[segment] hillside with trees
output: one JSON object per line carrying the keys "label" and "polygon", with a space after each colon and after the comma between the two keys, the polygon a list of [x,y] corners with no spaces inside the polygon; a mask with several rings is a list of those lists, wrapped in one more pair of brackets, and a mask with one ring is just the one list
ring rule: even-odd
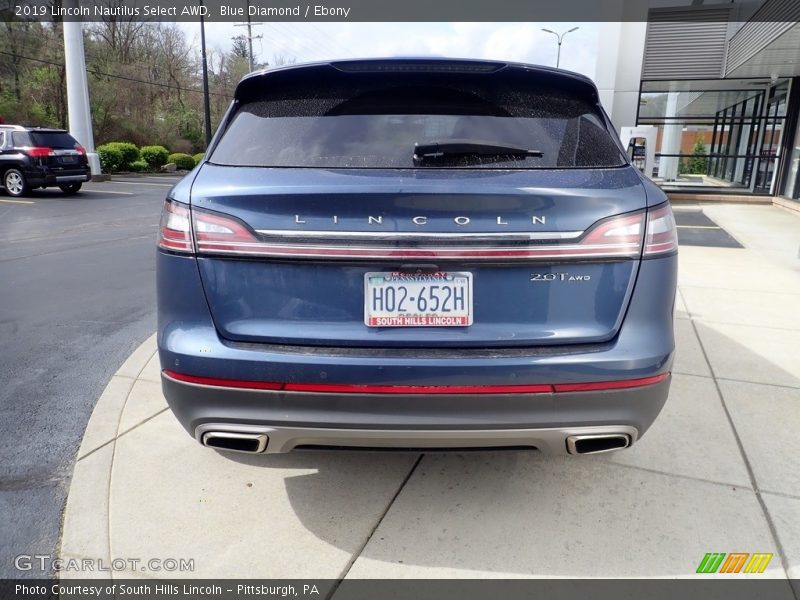
{"label": "hillside with trees", "polygon": [[[202,78],[200,49],[176,23],[132,22],[117,18],[101,22],[84,24],[84,42],[96,145],[123,140],[140,146],[154,144],[165,146],[172,152],[195,153],[204,151]],[[0,23],[0,116],[5,122],[67,128],[67,106],[62,23],[12,21]],[[207,53],[212,127],[216,126],[230,103],[236,84],[249,70],[245,37],[234,38],[231,50],[223,52],[209,48]],[[291,62],[278,56],[277,62]]]}

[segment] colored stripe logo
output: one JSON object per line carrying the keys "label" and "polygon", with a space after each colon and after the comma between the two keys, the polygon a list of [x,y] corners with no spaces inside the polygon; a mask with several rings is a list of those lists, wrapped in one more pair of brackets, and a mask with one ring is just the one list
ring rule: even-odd
{"label": "colored stripe logo", "polygon": [[744,573],[748,574],[761,573],[765,571],[773,556],[773,553],[706,553],[697,568],[695,572],[705,574],[720,573],[731,574]]}

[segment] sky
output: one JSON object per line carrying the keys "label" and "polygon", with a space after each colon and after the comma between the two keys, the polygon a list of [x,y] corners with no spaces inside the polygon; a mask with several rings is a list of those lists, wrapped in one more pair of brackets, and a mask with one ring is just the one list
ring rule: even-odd
{"label": "sky", "polygon": [[[578,31],[567,34],[562,45],[561,67],[595,77],[598,23],[312,23],[269,22],[253,27],[253,35],[264,36],[253,41],[256,61],[274,63],[274,56],[293,58],[298,62],[344,58],[435,55],[462,58],[478,58],[524,62],[556,66],[557,41],[554,35],[541,31],[542,27],[562,32],[578,25]],[[223,51],[231,49],[231,37],[246,33],[246,28],[230,23],[206,23],[207,48]],[[200,37],[198,23],[181,23],[182,27],[198,50]]]}

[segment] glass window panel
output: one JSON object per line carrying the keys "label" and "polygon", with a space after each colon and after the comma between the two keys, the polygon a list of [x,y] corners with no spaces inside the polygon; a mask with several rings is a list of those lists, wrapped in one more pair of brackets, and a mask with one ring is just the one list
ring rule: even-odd
{"label": "glass window panel", "polygon": [[727,80],[642,82],[638,125],[654,125],[658,132],[656,151],[657,168],[653,178],[666,189],[681,189],[698,187],[732,188],[738,190],[771,193],[787,106],[789,80],[784,80],[775,85],[770,80]]}

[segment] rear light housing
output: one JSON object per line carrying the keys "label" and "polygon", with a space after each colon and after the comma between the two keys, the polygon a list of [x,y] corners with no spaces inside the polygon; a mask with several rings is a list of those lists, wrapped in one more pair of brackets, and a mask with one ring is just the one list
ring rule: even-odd
{"label": "rear light housing", "polygon": [[[368,243],[353,244],[345,237],[323,237],[313,241],[296,239],[271,232],[271,239],[261,239],[246,225],[234,217],[192,208],[191,213],[196,251],[200,254],[221,255],[244,255],[270,257],[351,259],[399,259],[418,258],[490,260],[588,258],[638,258],[641,252],[646,218],[644,211],[603,220],[595,225],[578,241],[564,243],[520,245],[515,246],[500,241],[490,245],[454,246],[435,243],[405,246],[394,244],[377,245]],[[310,232],[311,236],[325,232]]]}
{"label": "rear light housing", "polygon": [[195,252],[218,253],[247,253],[247,248],[259,243],[257,239],[247,227],[237,219],[197,209],[192,209],[187,205],[168,198],[163,207],[159,231],[158,247],[168,251],[191,254]]}
{"label": "rear light housing", "polygon": [[624,215],[611,218],[602,221],[591,227],[580,243],[587,250],[591,249],[593,253],[603,256],[638,256],[641,250],[645,219],[645,215],[642,211],[634,214]]}
{"label": "rear light housing", "polygon": [[666,203],[648,212],[646,233],[643,254],[645,257],[672,253],[677,251],[678,244],[676,224],[674,218],[670,205]]}
{"label": "rear light housing", "polygon": [[55,155],[55,151],[51,148],[47,147],[29,147],[22,150],[29,156],[33,158],[43,158]]}
{"label": "rear light housing", "polygon": [[189,206],[167,198],[163,207],[159,229],[159,236],[158,247],[167,251],[191,254],[194,250],[191,227],[191,216]]}
{"label": "rear light housing", "polygon": [[399,259],[417,258],[482,260],[489,259],[631,258],[667,254],[677,251],[677,238],[674,218],[668,203],[647,212],[642,211],[609,218],[594,224],[578,241],[514,247],[501,242],[496,245],[463,247],[443,245],[420,245],[405,247],[394,245],[353,245],[344,238],[328,238],[311,242],[273,235],[273,239],[259,239],[251,229],[237,218],[200,209],[192,209],[187,205],[168,199],[165,204],[161,222],[159,247],[174,252],[222,255],[304,258]]}
{"label": "rear light housing", "polygon": [[192,222],[198,253],[247,253],[254,247],[259,245],[259,241],[245,224],[234,218],[200,210],[192,209]]}

